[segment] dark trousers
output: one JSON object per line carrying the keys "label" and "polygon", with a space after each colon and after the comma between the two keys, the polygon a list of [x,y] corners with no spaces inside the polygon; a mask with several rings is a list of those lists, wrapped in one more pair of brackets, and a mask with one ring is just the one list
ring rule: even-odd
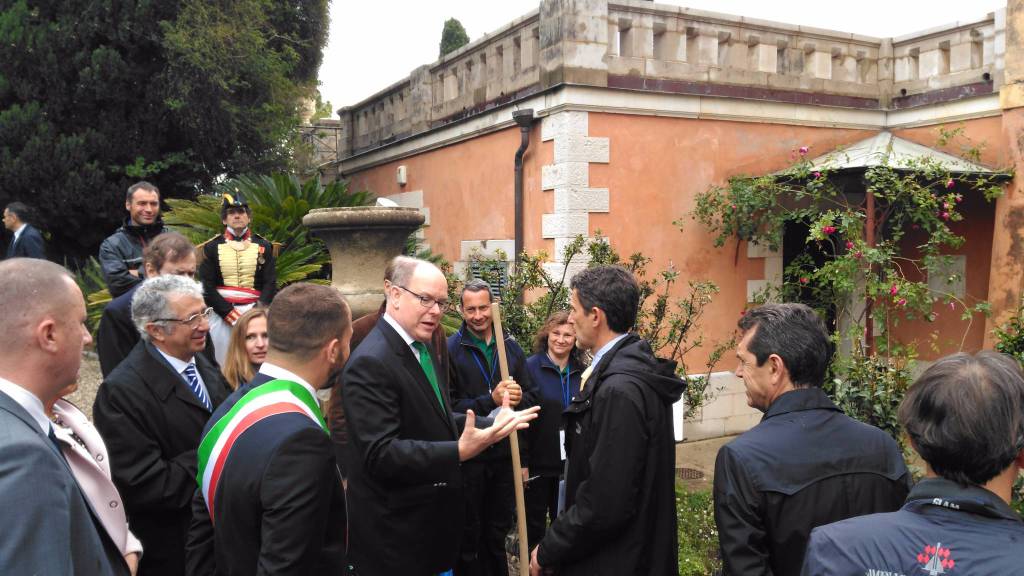
{"label": "dark trousers", "polygon": [[463,465],[463,476],[466,507],[463,538],[456,575],[461,576],[507,576],[507,564],[504,540],[514,524],[514,488],[511,461],[499,461],[468,462]]}
{"label": "dark trousers", "polygon": [[537,546],[544,536],[549,520],[553,522],[557,515],[559,476],[539,476],[528,483],[525,492],[525,497],[528,541],[530,553]]}

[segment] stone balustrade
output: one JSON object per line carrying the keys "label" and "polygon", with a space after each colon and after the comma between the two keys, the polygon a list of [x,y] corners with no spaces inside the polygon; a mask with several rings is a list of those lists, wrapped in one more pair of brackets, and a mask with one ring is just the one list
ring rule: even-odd
{"label": "stone balustrade", "polygon": [[417,68],[408,77],[353,106],[340,109],[342,137],[339,157],[346,158],[563,84],[569,84],[870,109],[907,108],[997,91],[1001,83],[1005,45],[1005,8],[976,21],[956,23],[895,38],[879,38],[659,4],[641,0],[542,0],[539,8],[431,64]]}

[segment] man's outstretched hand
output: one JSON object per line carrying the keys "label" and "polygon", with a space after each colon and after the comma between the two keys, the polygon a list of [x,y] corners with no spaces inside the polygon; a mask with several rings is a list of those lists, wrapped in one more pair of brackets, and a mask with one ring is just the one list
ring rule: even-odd
{"label": "man's outstretched hand", "polygon": [[475,425],[475,415],[471,409],[467,411],[465,423],[463,432],[458,441],[459,457],[460,461],[466,461],[476,456],[491,445],[505,438],[515,431],[529,428],[529,422],[537,417],[540,407],[536,406],[522,411],[514,411],[510,409],[510,402],[508,392],[503,395],[501,409],[496,416],[492,425],[485,429],[477,429]]}

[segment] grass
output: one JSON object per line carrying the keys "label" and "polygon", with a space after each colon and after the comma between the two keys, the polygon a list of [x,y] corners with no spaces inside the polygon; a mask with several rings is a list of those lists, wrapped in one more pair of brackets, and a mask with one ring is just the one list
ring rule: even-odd
{"label": "grass", "polygon": [[678,554],[680,576],[710,576],[721,572],[721,563],[719,557],[718,531],[714,521],[712,496],[710,491],[689,491],[677,483],[676,492],[679,549]]}

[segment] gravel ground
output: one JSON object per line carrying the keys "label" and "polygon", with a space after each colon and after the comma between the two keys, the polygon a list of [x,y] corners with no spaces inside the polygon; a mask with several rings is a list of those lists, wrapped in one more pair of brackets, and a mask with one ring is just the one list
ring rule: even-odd
{"label": "gravel ground", "polygon": [[66,398],[87,415],[92,420],[92,407],[97,391],[102,379],[98,357],[92,352],[84,352],[79,374],[77,391]]}

